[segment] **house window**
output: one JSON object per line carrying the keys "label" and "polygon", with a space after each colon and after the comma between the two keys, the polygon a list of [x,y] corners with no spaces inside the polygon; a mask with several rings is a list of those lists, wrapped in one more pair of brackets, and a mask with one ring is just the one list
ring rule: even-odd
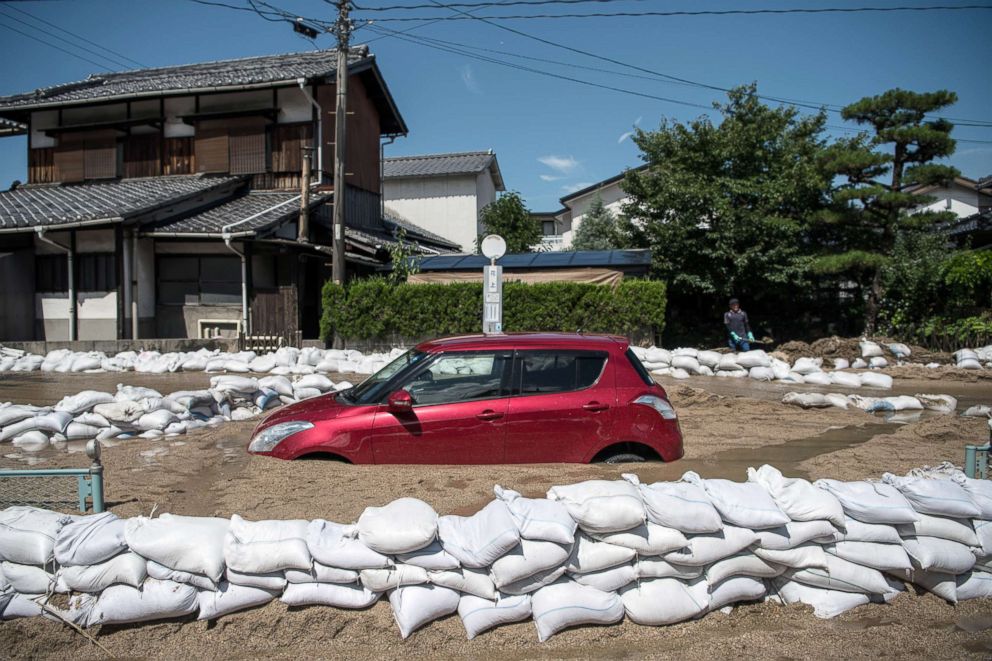
{"label": "house window", "polygon": [[[118,282],[115,255],[111,253],[84,253],[75,255],[77,274],[76,289],[80,292],[101,292],[116,291]],[[68,292],[68,260],[66,255],[58,254],[56,255],[40,255],[36,256],[35,277],[36,283],[35,288],[38,293],[61,293]]]}
{"label": "house window", "polygon": [[547,220],[542,222],[542,234],[545,236],[553,236],[556,234],[555,227],[555,222]]}
{"label": "house window", "polygon": [[207,173],[256,174],[269,171],[270,149],[266,119],[258,117],[248,117],[228,120],[207,120],[198,122],[196,128],[195,146],[197,171]]}
{"label": "house window", "polygon": [[163,305],[236,305],[241,303],[241,281],[240,260],[235,257],[211,256],[161,256],[158,261],[158,302]]}

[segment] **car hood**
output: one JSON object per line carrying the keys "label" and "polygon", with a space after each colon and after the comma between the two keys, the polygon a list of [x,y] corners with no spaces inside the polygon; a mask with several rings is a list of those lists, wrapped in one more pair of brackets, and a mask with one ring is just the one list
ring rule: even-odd
{"label": "car hood", "polygon": [[263,420],[256,428],[256,432],[280,423],[291,421],[301,420],[315,423],[321,421],[333,419],[341,416],[350,414],[363,407],[351,406],[338,402],[337,393],[330,393],[308,399],[277,409]]}

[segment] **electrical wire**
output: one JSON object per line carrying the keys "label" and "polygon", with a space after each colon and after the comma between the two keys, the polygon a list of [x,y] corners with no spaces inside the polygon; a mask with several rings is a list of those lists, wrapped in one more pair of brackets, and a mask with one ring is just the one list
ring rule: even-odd
{"label": "electrical wire", "polygon": [[[642,2],[648,0],[509,0],[505,2],[457,3],[449,3],[448,7],[482,8],[523,5],[528,6],[561,4],[568,5],[573,4],[596,3],[606,4],[616,2]],[[399,5],[376,7],[365,7],[352,3],[356,10],[371,11],[414,10],[419,9],[432,8],[435,6],[430,4],[410,5]]]}
{"label": "electrical wire", "polygon": [[0,23],[0,27],[4,28],[46,45],[78,59],[85,61],[109,72],[113,72],[113,70],[105,65],[73,52],[31,34],[24,32],[6,24]]}

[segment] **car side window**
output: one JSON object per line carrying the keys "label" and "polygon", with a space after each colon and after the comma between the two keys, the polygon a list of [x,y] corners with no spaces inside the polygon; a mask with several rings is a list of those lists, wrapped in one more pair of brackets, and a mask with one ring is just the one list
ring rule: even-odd
{"label": "car side window", "polygon": [[443,354],[429,364],[426,368],[413,375],[402,387],[410,393],[415,405],[430,405],[496,398],[507,394],[504,382],[504,373],[509,363],[509,356],[496,352],[474,352],[457,354]]}
{"label": "car side window", "polygon": [[567,392],[585,389],[596,383],[602,373],[607,357],[606,353],[587,351],[549,351],[518,351],[514,380],[516,387],[516,393],[524,395]]}

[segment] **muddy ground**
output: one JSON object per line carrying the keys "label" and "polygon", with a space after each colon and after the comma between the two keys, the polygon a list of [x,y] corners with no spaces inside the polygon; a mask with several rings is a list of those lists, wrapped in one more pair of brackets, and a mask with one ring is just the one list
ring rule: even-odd
{"label": "muddy ground", "polygon": [[[964,444],[988,438],[985,420],[931,415],[900,424],[854,410],[805,411],[778,403],[788,386],[733,379],[695,378],[682,382],[662,380],[680,414],[686,441],[686,458],[668,465],[587,466],[565,465],[428,467],[406,466],[353,466],[317,461],[286,462],[249,456],[243,451],[255,422],[234,423],[172,439],[126,441],[104,450],[108,506],[122,517],[155,512],[228,516],[236,512],[248,518],[322,518],[354,521],[364,508],[404,496],[421,497],[441,513],[471,514],[491,499],[494,483],[540,497],[552,485],[637,472],[643,480],[676,479],[688,469],[706,476],[745,480],[745,468],[771,462],[788,475],[858,479],[949,460],[961,464]],[[951,606],[930,595],[903,595],[887,606],[867,605],[830,621],[817,620],[807,608],[767,604],[738,607],[729,615],[714,613],[698,621],[662,628],[641,627],[628,621],[619,626],[577,628],[538,644],[532,622],[499,628],[467,642],[458,616],[445,618],[401,641],[385,600],[367,611],[351,612],[319,607],[291,609],[278,602],[208,624],[184,621],[93,630],[98,638],[115,656],[175,658],[307,657],[568,658],[728,658],[746,655],[760,658],[873,657],[989,658],[992,653],[992,604],[988,600]],[[208,375],[30,375],[0,376],[0,399],[49,403],[88,387],[111,391],[118,382],[156,387],[164,392],[207,385]],[[0,647],[7,657],[82,658],[102,656],[103,652],[76,633],[55,623],[35,620],[0,624]],[[967,404],[992,402],[990,382],[898,381],[893,393],[948,392]],[[31,455],[39,466],[83,466],[88,463],[80,443]],[[6,445],[1,467],[24,467],[27,454]]]}

